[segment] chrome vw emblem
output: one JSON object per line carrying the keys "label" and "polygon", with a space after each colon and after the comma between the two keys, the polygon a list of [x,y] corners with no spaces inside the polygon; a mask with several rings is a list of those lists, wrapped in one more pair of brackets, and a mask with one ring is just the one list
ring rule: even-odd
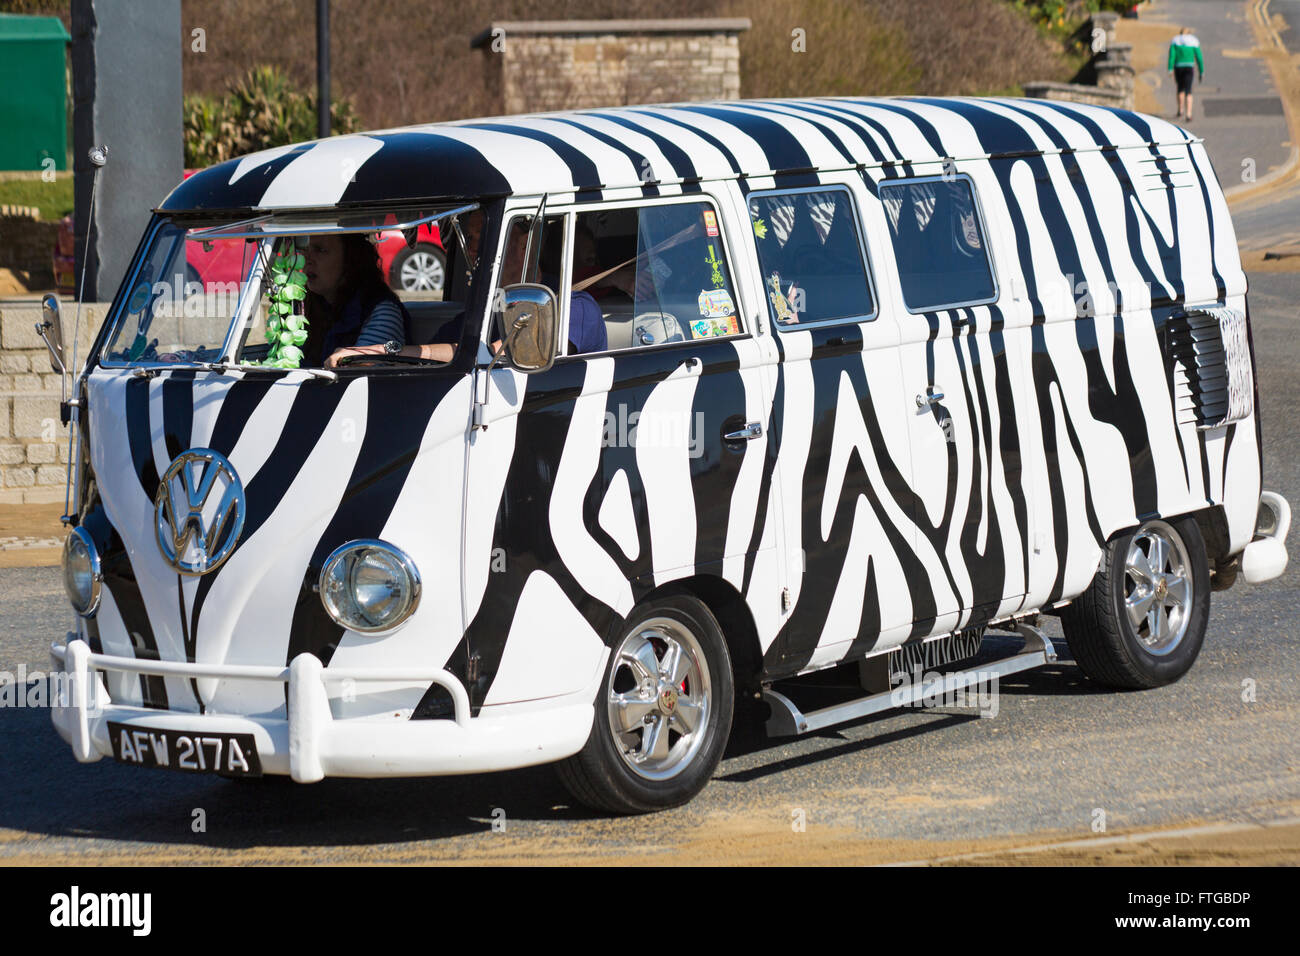
{"label": "chrome vw emblem", "polygon": [[242,484],[230,463],[219,453],[210,449],[192,449],[175,458],[162,477],[155,498],[155,520],[158,545],[165,560],[181,574],[201,575],[217,569],[232,553],[242,532],[246,511],[246,504]]}

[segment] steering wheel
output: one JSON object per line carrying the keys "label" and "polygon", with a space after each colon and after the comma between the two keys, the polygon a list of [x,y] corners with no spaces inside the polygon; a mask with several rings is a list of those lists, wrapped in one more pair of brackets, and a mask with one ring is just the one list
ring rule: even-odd
{"label": "steering wheel", "polygon": [[360,354],[344,356],[335,362],[335,368],[356,364],[378,362],[389,362],[393,363],[425,366],[447,364],[414,356],[381,354]]}
{"label": "steering wheel", "polygon": [[648,311],[636,315],[633,320],[633,346],[663,344],[667,342],[680,342],[686,339],[681,325],[674,315],[659,311]]}

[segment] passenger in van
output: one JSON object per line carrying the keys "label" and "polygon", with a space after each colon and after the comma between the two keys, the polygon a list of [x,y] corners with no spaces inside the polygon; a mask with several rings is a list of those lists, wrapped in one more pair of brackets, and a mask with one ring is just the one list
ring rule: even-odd
{"label": "passenger in van", "polygon": [[[607,331],[601,306],[593,293],[583,289],[572,292],[570,297],[569,342],[568,354],[605,351],[608,347]],[[574,259],[572,279],[573,288],[577,289],[580,282],[598,273],[600,264],[595,238],[589,228],[579,223],[574,231]],[[618,288],[617,282],[610,284]]]}
{"label": "passenger in van", "polygon": [[309,237],[305,253],[306,295],[304,309],[308,324],[308,337],[303,346],[304,364],[310,366],[331,365],[349,347],[382,346],[392,340],[404,346],[410,319],[403,304],[384,279],[378,253],[363,234],[322,234]]}
{"label": "passenger in van", "polygon": [[[622,263],[621,267],[600,277],[583,288],[607,312],[622,306],[630,310],[638,302],[646,302],[656,297],[653,263],[648,266],[637,255],[636,221],[633,215],[629,225],[630,231],[625,235],[611,235],[606,238],[606,254],[603,261],[594,234],[589,226],[579,220],[575,228],[573,280],[575,287],[601,273],[604,262]],[[608,255],[611,247],[615,250],[613,255]]]}
{"label": "passenger in van", "polygon": [[[512,223],[501,276],[503,287],[522,280],[545,285],[558,295],[560,284],[562,245],[562,234],[558,221],[547,223],[546,233],[536,266],[525,273],[525,257],[528,246],[528,221],[519,217]],[[607,347],[606,332],[600,309],[593,297],[585,291],[577,291],[570,294],[570,310],[568,354],[604,351]],[[580,246],[582,229],[575,236],[575,259],[581,255],[590,260],[592,252]],[[594,250],[594,240],[588,231],[586,237]],[[494,312],[493,321],[499,321],[499,316]]]}

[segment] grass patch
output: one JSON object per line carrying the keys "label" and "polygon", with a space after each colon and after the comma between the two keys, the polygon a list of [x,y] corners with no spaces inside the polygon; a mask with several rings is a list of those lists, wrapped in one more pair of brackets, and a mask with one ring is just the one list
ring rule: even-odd
{"label": "grass patch", "polygon": [[40,209],[41,220],[56,221],[74,210],[73,177],[61,176],[54,182],[46,182],[39,179],[28,179],[0,181],[0,205],[34,206]]}

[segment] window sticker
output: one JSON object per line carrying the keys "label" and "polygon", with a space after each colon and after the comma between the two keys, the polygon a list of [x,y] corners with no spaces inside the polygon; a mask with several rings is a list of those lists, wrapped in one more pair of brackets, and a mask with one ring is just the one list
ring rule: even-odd
{"label": "window sticker", "polygon": [[[981,249],[980,238],[975,216],[973,211],[968,211],[959,214],[961,237],[967,249],[972,251]],[[968,251],[968,255],[973,253]]]}
{"label": "window sticker", "polygon": [[738,323],[734,315],[720,318],[703,318],[690,322],[692,338],[696,339],[732,335],[739,333]]}
{"label": "window sticker", "polygon": [[768,293],[777,317],[777,321],[784,324],[790,324],[798,321],[797,316],[790,306],[781,287],[781,280],[778,273],[773,272],[768,279]]}
{"label": "window sticker", "polygon": [[721,289],[704,290],[700,292],[698,300],[700,315],[707,318],[716,318],[734,315],[736,310],[730,294],[725,288]]}
{"label": "window sticker", "polygon": [[708,243],[708,255],[705,260],[711,269],[711,275],[710,280],[715,289],[725,288],[727,284],[726,279],[721,271],[722,261],[718,258],[713,243]]}
{"label": "window sticker", "polygon": [[705,210],[703,213],[703,219],[706,232],[709,237],[717,237],[719,234],[715,213],[711,210]]}
{"label": "window sticker", "polygon": [[128,301],[127,308],[128,314],[134,314],[143,310],[150,300],[151,288],[150,284],[146,281],[142,281],[134,290]]}

